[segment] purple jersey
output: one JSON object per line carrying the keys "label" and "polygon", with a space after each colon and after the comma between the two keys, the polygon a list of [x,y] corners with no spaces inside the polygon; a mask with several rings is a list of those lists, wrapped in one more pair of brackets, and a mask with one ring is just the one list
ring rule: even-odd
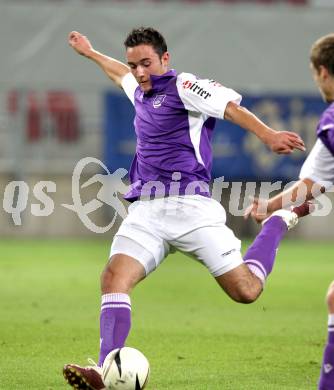
{"label": "purple jersey", "polygon": [[299,174],[300,179],[310,179],[317,183],[321,183],[327,190],[331,189],[334,183],[334,103],[332,103],[324,112],[321,116],[317,128],[317,135],[318,139],[307,157],[301,169],[300,176]]}
{"label": "purple jersey", "polygon": [[334,156],[334,103],[332,103],[323,113],[320,118],[317,128],[317,135],[333,156]]}
{"label": "purple jersey", "polygon": [[136,113],[134,123],[137,140],[136,153],[129,172],[131,189],[124,198],[132,202],[142,196],[149,196],[153,194],[159,196],[199,194],[210,197],[208,184],[211,178],[212,155],[211,140],[216,118],[223,119],[226,106],[230,101],[240,104],[241,96],[233,90],[226,88],[212,80],[204,79],[197,79],[194,75],[187,73],[177,74],[173,69],[160,76],[151,76],[152,88],[149,92],[144,93],[140,88],[133,75],[129,73],[122,79],[122,86],[127,95],[134,105]]}

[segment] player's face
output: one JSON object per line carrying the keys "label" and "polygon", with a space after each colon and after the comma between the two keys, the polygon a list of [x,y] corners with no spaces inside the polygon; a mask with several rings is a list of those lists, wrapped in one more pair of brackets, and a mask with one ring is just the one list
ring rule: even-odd
{"label": "player's face", "polygon": [[333,79],[326,68],[323,66],[319,66],[321,67],[317,70],[311,62],[310,66],[313,78],[320,91],[321,95],[326,102],[329,103],[333,101],[334,99],[333,83]]}
{"label": "player's face", "polygon": [[169,53],[167,52],[164,53],[161,58],[159,56],[151,45],[142,44],[134,47],[127,48],[126,55],[128,64],[142,91],[147,92],[152,88],[151,80],[150,79],[150,75],[161,75],[167,72],[168,68],[169,57]]}

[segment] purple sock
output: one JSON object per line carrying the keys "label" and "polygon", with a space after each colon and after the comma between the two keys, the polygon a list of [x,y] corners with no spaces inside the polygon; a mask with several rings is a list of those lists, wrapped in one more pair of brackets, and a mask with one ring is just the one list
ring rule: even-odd
{"label": "purple sock", "polygon": [[288,229],[286,224],[280,216],[272,216],[263,226],[261,231],[257,236],[254,241],[248,249],[244,257],[245,262],[248,266],[251,272],[252,272],[264,282],[272,270],[277,250],[280,242],[284,236]]}
{"label": "purple sock", "polygon": [[334,315],[330,315],[328,325],[328,341],[326,346],[324,350],[322,367],[320,376],[319,385],[319,390],[334,390]]}
{"label": "purple sock", "polygon": [[122,348],[129,333],[131,325],[131,303],[130,298],[127,294],[119,293],[111,293],[109,294],[103,294],[102,299],[100,321],[100,338],[101,342],[100,349],[99,361],[98,365],[101,366],[109,352],[117,348]]}

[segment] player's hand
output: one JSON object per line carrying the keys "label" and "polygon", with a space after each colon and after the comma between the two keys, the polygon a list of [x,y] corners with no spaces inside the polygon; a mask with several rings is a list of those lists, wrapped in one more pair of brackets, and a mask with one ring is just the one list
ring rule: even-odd
{"label": "player's hand", "polygon": [[306,151],[305,146],[303,141],[297,133],[286,131],[275,131],[271,134],[267,140],[267,144],[273,152],[280,154],[288,154],[292,153],[294,149],[299,149],[297,150]]}
{"label": "player's hand", "polygon": [[271,214],[269,210],[269,201],[264,199],[255,197],[250,198],[252,202],[246,209],[244,213],[244,218],[247,219],[251,216],[257,223],[261,223],[264,219],[268,218]]}
{"label": "player's hand", "polygon": [[88,57],[91,52],[92,52],[93,48],[90,42],[87,37],[76,31],[73,31],[69,34],[68,39],[69,45],[78,53],[80,54]]}

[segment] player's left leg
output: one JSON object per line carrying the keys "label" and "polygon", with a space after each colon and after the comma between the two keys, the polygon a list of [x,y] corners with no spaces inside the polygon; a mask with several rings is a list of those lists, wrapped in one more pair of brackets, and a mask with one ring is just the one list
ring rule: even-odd
{"label": "player's left leg", "polygon": [[272,271],[279,245],[288,230],[294,227],[297,223],[299,218],[309,214],[310,208],[308,203],[304,203],[303,205],[296,207],[291,211],[287,210],[278,210],[262,223],[262,229],[248,249],[244,257],[244,264],[239,266],[232,270],[217,277],[216,280],[232,299],[244,303],[250,303],[256,300],[260,296],[266,279]]}
{"label": "player's left leg", "polygon": [[217,207],[214,201],[207,200],[200,203],[197,208],[203,208],[203,225],[169,243],[182,251],[193,254],[199,260],[205,264],[218,283],[233,300],[243,303],[250,303],[256,300],[263,290],[263,283],[272,270],[278,246],[288,229],[294,226],[300,217],[309,213],[308,207],[304,205],[291,211],[281,210],[277,211],[264,222],[262,230],[248,250],[244,260],[240,252],[240,242],[226,225],[224,215],[220,212],[221,206]]}
{"label": "player's left leg", "polygon": [[217,282],[230,298],[237,302],[246,304],[254,302],[260,295],[263,289],[263,284],[259,278],[253,274],[245,264],[241,264],[235,268],[219,276],[215,277]]}
{"label": "player's left leg", "polygon": [[307,201],[300,206],[294,207],[291,211],[282,209],[275,212],[266,220],[262,222],[262,229],[248,249],[244,257],[245,264],[249,267],[250,271],[260,279],[264,283],[271,272],[275,261],[277,251],[280,243],[287,231],[294,227],[298,222],[299,218],[306,216],[311,212],[310,205]]}
{"label": "player's left leg", "polygon": [[263,289],[263,285],[273,268],[277,250],[280,242],[285,235],[289,227],[297,223],[298,218],[296,214],[290,212],[285,210],[280,210],[279,215],[272,215],[263,225],[262,229],[248,249],[244,257],[244,263],[233,269],[216,277],[218,283],[231,298],[238,302],[245,303],[253,303],[259,296]]}
{"label": "player's left leg", "polygon": [[334,280],[329,287],[326,300],[327,302],[329,316],[328,317],[328,339],[327,344],[324,350],[322,367],[320,376],[319,385],[319,390],[334,390]]}

